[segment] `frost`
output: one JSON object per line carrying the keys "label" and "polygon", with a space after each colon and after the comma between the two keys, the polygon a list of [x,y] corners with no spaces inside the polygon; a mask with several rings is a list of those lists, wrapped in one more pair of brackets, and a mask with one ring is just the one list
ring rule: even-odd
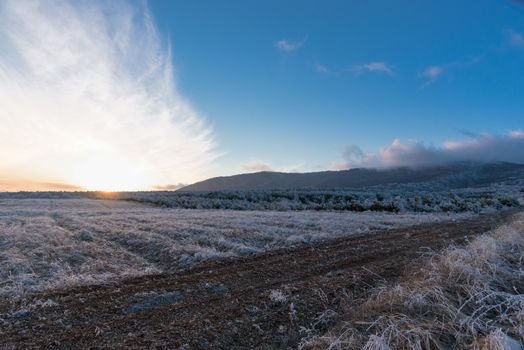
{"label": "frost", "polygon": [[255,211],[168,209],[138,203],[115,200],[96,200],[80,198],[78,194],[66,193],[44,194],[15,194],[1,194],[0,221],[0,298],[15,297],[26,293],[78,285],[113,282],[123,277],[177,271],[204,260],[223,258],[332,238],[396,228],[415,224],[434,223],[446,220],[467,218],[472,214],[421,213],[334,212],[324,211]]}
{"label": "frost", "polygon": [[[302,342],[302,349],[339,348],[379,350],[384,349],[420,349],[509,350],[523,350],[524,338],[524,229],[523,221],[524,212],[516,215],[514,221],[487,234],[477,237],[464,247],[452,246],[439,253],[435,253],[429,260],[406,275],[400,283],[392,285],[388,284],[372,289],[367,296],[353,302],[354,308],[344,314],[339,328],[334,327],[324,335],[310,336]],[[352,346],[338,347],[344,341]],[[318,344],[330,344],[322,347]]]}

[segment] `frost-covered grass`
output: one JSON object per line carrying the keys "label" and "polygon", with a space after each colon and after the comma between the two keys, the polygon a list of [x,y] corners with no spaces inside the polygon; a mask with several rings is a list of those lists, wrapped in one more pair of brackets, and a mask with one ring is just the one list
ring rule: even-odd
{"label": "frost-covered grass", "polygon": [[524,179],[519,178],[512,181],[494,183],[481,187],[449,188],[432,182],[415,184],[377,186],[361,189],[307,190],[309,189],[260,191],[174,192],[127,192],[110,194],[92,192],[84,195],[94,198],[111,198],[151,204],[164,207],[176,208],[199,209],[265,210],[288,211],[310,210],[321,211],[347,211],[360,212],[364,211],[391,212],[471,212],[477,213],[524,205]]}
{"label": "frost-covered grass", "polygon": [[431,258],[426,265],[408,274],[404,281],[396,285],[389,285],[376,288],[363,300],[351,300],[348,307],[337,310],[339,322],[327,335],[306,338],[302,342],[301,349],[358,349],[375,350],[398,349],[469,349],[512,350],[523,349],[524,339],[524,214],[520,214],[512,224],[501,227],[490,234],[478,237],[464,247],[451,247]]}
{"label": "frost-covered grass", "polygon": [[467,215],[427,214],[402,213],[398,214],[382,213],[294,212],[203,210],[169,209],[122,201],[81,199],[31,198],[20,199],[4,196],[0,201],[0,297],[13,297],[28,292],[82,284],[101,283],[123,277],[174,271],[203,260],[244,254],[346,235],[357,234],[415,224],[462,218]]}

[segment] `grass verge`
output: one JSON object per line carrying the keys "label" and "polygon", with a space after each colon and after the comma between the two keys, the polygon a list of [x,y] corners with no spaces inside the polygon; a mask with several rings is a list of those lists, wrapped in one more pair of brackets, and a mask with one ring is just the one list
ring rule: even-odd
{"label": "grass verge", "polygon": [[490,233],[476,238],[463,247],[453,246],[429,258],[427,262],[408,272],[402,281],[394,285],[386,285],[375,288],[362,300],[349,300],[337,311],[336,324],[324,335],[314,335],[304,338],[298,348],[306,350],[327,349],[358,349],[371,350],[404,349],[475,349],[510,350],[523,349],[524,331],[524,214],[518,214],[512,223],[501,227]]}

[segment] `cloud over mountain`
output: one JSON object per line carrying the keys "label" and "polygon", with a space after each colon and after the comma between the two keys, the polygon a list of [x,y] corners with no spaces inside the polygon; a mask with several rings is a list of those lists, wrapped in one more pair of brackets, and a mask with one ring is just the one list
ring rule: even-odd
{"label": "cloud over mountain", "polygon": [[440,146],[431,146],[415,140],[403,141],[396,138],[390,145],[383,147],[375,154],[365,154],[353,145],[343,152],[342,161],[334,162],[332,168],[338,170],[359,167],[387,167],[410,166],[424,166],[439,165],[451,162],[462,161],[487,162],[505,162],[524,163],[524,131],[512,131],[502,135],[494,135],[488,134],[472,135],[467,139],[455,141],[446,141]]}
{"label": "cloud over mountain", "polygon": [[251,172],[268,171],[274,171],[272,167],[268,164],[260,161],[256,161],[245,164],[242,166],[243,170]]}

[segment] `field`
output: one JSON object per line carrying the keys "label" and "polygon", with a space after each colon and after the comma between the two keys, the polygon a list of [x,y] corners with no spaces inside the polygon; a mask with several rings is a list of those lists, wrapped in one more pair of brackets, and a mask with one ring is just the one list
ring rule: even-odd
{"label": "field", "polygon": [[[454,244],[474,244],[477,236],[511,222],[513,240],[521,234],[519,207],[488,208],[483,212],[398,212],[315,210],[289,211],[174,208],[143,200],[93,199],[93,194],[16,194],[0,196],[0,316],[1,348],[68,348],[94,346],[99,347],[202,349],[275,349],[280,348],[329,349],[388,349],[387,344],[401,344],[390,348],[407,349],[422,339],[433,344],[441,340],[434,328],[420,329],[416,324],[428,321],[411,309],[388,315],[384,311],[424,293],[418,290],[439,289],[434,285],[415,283],[424,280],[424,275],[441,276],[426,266],[428,259],[438,260],[440,250]],[[493,315],[496,325],[490,325],[485,311],[481,320],[485,326],[468,332],[447,320],[454,334],[463,334],[460,345],[491,339],[520,339],[514,328],[510,329]],[[517,290],[490,288],[485,301],[494,293],[513,293],[512,300],[520,300],[520,284],[496,279],[492,284],[511,283]],[[518,278],[522,260],[511,254],[513,265],[504,265]],[[407,315],[396,329],[393,333],[392,322],[398,314]],[[497,255],[484,249],[487,255],[478,259],[480,265]],[[501,246],[497,253],[502,257],[504,249],[520,250],[520,246]],[[402,291],[394,301],[383,291]],[[439,277],[453,287],[454,274],[450,279]],[[493,274],[483,278],[489,284]],[[508,317],[518,318],[513,310]],[[479,294],[473,287],[466,291]],[[509,330],[512,338],[504,338]]]}
{"label": "field", "polygon": [[137,203],[112,200],[69,199],[3,199],[0,203],[0,297],[11,298],[32,291],[77,285],[111,281],[117,278],[165,272],[175,272],[200,261],[241,255],[332,238],[395,228],[416,224],[433,223],[445,220],[466,218],[468,214],[450,216],[446,214],[422,214],[408,213],[398,214],[380,213],[292,212],[166,209]]}

